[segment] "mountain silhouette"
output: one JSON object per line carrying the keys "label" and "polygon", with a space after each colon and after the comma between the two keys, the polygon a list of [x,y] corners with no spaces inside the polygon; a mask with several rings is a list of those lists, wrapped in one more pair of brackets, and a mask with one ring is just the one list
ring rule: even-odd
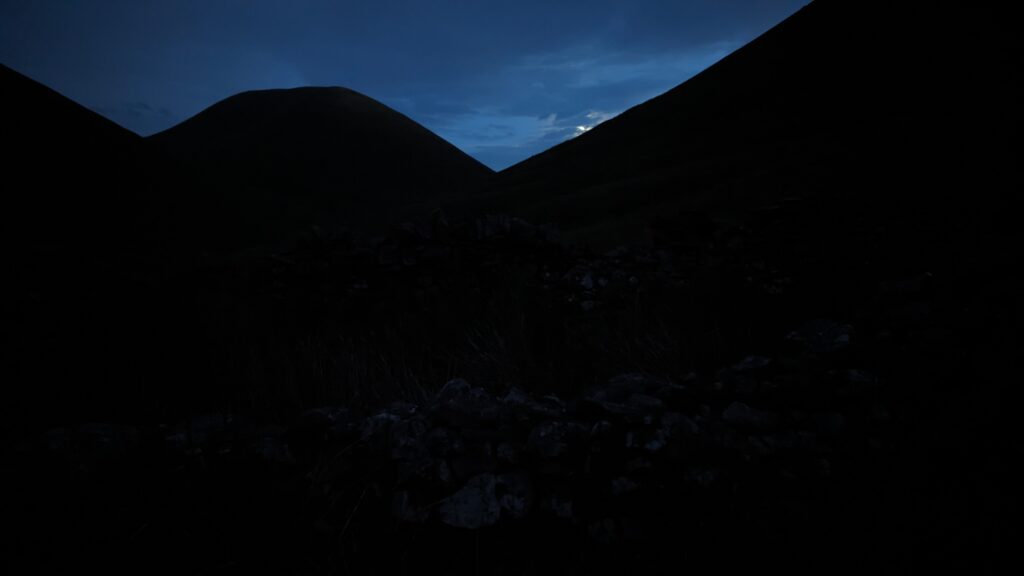
{"label": "mountain silhouette", "polygon": [[[1012,165],[1008,153],[1014,122],[1006,114],[1016,100],[1008,71],[1020,68],[1005,22],[991,7],[949,1],[922,9],[914,3],[853,2],[818,0],[687,82],[579,136],[500,172],[491,193],[472,208],[507,211],[540,221],[554,221],[591,241],[639,238],[652,219],[681,211],[737,210],[787,198],[828,194],[869,196],[883,192],[890,204],[932,203],[953,186],[974,186],[980,177],[997,184],[996,172]],[[953,166],[958,183],[950,181]]]}
{"label": "mountain silhouette", "polygon": [[[142,138],[12,69],[0,65],[0,84],[4,95],[3,128],[0,132],[4,149],[3,224],[7,303],[5,318],[8,358],[12,359],[5,372],[5,380],[16,384],[7,387],[12,414],[25,406],[43,406],[48,400],[41,387],[71,381],[75,374],[112,375],[118,365],[125,364],[126,343],[139,335],[139,326],[151,318],[134,312],[142,301],[135,271],[146,258],[155,214],[148,209],[151,168],[142,151]],[[77,390],[68,405],[77,405],[95,393],[96,386],[56,386],[61,390]]]}
{"label": "mountain silhouette", "polygon": [[223,100],[183,123],[149,138],[147,142],[171,167],[173,187],[168,194],[181,218],[193,232],[197,223],[214,245],[226,246],[286,242],[314,226],[327,230],[343,226],[365,230],[434,208],[443,199],[457,198],[479,187],[492,171],[411,119],[366,96],[345,88],[299,88],[245,92]]}
{"label": "mountain silhouette", "polygon": [[6,101],[3,114],[4,174],[7,181],[4,194],[4,229],[20,248],[61,245],[81,246],[93,240],[109,239],[132,220],[137,196],[134,179],[140,137],[37,82],[5,66],[0,65],[0,84]]}

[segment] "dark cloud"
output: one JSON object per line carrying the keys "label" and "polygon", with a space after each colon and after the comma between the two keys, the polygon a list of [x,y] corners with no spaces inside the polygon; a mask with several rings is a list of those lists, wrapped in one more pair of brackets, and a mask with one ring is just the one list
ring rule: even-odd
{"label": "dark cloud", "polygon": [[[0,2],[0,60],[141,133],[153,133],[195,113],[218,100],[243,90],[304,85],[343,85],[373,96],[429,127],[493,167],[502,168],[576,133],[577,128],[635,105],[679,83],[798,9],[806,0],[632,0],[485,2],[480,0],[384,1],[293,0],[286,3],[267,0],[116,0],[32,2],[4,0]],[[133,101],[167,113],[152,114],[125,104]]]}

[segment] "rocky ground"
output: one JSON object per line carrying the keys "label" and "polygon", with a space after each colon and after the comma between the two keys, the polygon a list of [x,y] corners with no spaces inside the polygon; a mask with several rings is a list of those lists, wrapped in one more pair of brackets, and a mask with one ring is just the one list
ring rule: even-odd
{"label": "rocky ground", "polygon": [[129,407],[54,423],[10,422],[5,426],[7,560],[19,573],[104,572],[353,574],[376,573],[502,574],[640,572],[785,568],[792,572],[908,572],[931,566],[986,566],[1007,546],[1005,528],[1016,500],[1005,496],[1003,455],[1020,454],[1005,439],[1005,389],[984,384],[998,373],[1001,289],[976,281],[984,263],[969,264],[962,248],[905,242],[915,231],[893,230],[847,211],[841,227],[798,200],[735,218],[680,217],[657,229],[654,244],[599,253],[560,245],[550,229],[499,216],[448,225],[442,218],[366,242],[313,233],[297,251],[240,262],[209,262],[183,276],[167,273],[168,289],[210,322],[195,329],[199,356],[168,372],[206,374],[160,398],[160,409]]}
{"label": "rocky ground", "polygon": [[[696,375],[679,382],[637,373],[620,375],[578,397],[536,396],[517,389],[497,396],[460,379],[450,381],[426,404],[399,402],[362,416],[340,406],[309,410],[290,427],[247,425],[241,416],[203,416],[167,428],[93,424],[51,430],[19,448],[22,473],[38,500],[13,503],[40,521],[21,534],[20,553],[44,543],[36,558],[39,567],[67,567],[85,560],[122,568],[154,561],[177,573],[217,573],[275,567],[294,573],[407,573],[429,566],[444,573],[593,573],[612,566],[653,569],[665,561],[721,563],[722,568],[747,563],[751,553],[765,561],[793,555],[806,559],[808,545],[851,554],[843,524],[871,525],[861,504],[877,509],[886,478],[863,464],[879,467],[893,457],[891,422],[879,377],[827,357],[846,346],[844,327],[822,322],[805,329],[815,345],[795,341],[791,357],[749,357],[706,380]],[[868,540],[879,546],[896,527],[876,524]],[[54,558],[47,544],[66,538],[70,546]],[[744,554],[733,558],[719,556],[742,543]],[[825,343],[830,350],[821,357],[810,349]],[[41,494],[37,482],[47,483],[54,492]]]}

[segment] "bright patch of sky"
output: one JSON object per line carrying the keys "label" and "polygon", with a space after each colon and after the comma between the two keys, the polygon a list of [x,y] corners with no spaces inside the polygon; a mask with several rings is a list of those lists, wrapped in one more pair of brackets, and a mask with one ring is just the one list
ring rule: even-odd
{"label": "bright patch of sky", "polygon": [[[552,54],[530,56],[488,76],[483,93],[471,93],[479,106],[431,111],[417,108],[420,102],[398,99],[385,102],[415,118],[462,149],[496,170],[500,170],[565,140],[580,136],[629,108],[665,92],[716,62],[736,47],[732,42],[717,42],[672,54],[644,55],[617,53],[598,55],[595,46],[575,47]],[[529,106],[541,114],[523,114],[528,107],[515,99],[506,108],[486,104],[501,100],[499,94],[512,92],[521,85],[528,85]]]}

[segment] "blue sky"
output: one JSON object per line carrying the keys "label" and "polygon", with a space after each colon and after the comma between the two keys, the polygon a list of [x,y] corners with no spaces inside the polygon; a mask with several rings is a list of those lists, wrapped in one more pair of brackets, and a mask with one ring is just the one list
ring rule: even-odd
{"label": "blue sky", "polygon": [[360,91],[408,115],[493,168],[502,169],[573,136],[684,81],[795,12],[807,0],[632,0],[487,2],[483,0],[333,0],[0,0],[0,61],[145,136],[170,127],[223,98],[245,90],[310,85],[341,85]]}

